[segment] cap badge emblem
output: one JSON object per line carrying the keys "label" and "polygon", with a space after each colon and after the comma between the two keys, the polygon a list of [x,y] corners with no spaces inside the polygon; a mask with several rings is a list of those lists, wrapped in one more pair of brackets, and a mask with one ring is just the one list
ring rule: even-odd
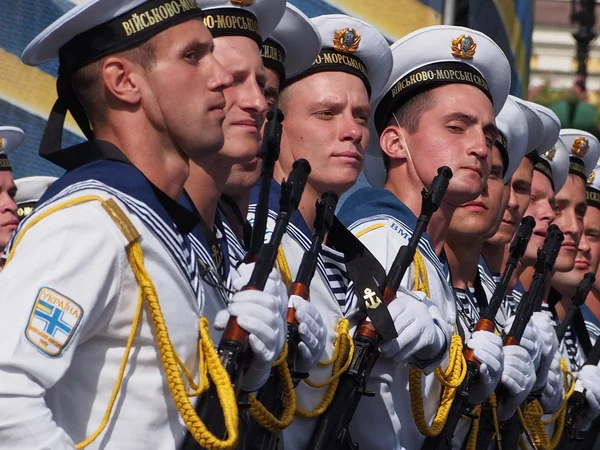
{"label": "cap badge emblem", "polygon": [[589,143],[587,139],[583,137],[581,137],[574,140],[571,150],[573,154],[578,156],[580,157],[584,157],[588,151],[589,149]]}
{"label": "cap badge emblem", "polygon": [[252,5],[254,0],[230,0],[230,2],[234,5],[239,6],[243,6],[243,7]]}
{"label": "cap badge emblem", "polygon": [[452,55],[458,58],[465,59],[472,59],[474,55],[477,46],[476,44],[470,35],[462,35],[458,37],[453,39],[451,49]]}
{"label": "cap badge emblem", "polygon": [[587,180],[587,184],[590,185],[594,182],[595,178],[595,171],[592,171],[590,175]]}
{"label": "cap badge emblem", "polygon": [[334,49],[338,51],[343,52],[353,53],[357,51],[361,38],[356,30],[352,28],[345,28],[334,33],[333,43]]}
{"label": "cap badge emblem", "polygon": [[556,148],[554,145],[554,147],[545,153],[544,155],[549,161],[553,161],[554,158],[556,153]]}

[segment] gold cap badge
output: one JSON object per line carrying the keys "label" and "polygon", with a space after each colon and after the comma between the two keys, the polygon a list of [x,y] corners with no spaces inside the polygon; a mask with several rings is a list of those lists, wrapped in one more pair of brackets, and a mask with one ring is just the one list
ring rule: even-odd
{"label": "gold cap badge", "polygon": [[338,51],[345,52],[353,53],[357,51],[361,38],[356,30],[352,28],[346,28],[335,32],[333,42],[334,49]]}
{"label": "gold cap badge", "polygon": [[476,44],[470,35],[462,35],[458,37],[453,39],[451,49],[452,55],[458,58],[465,59],[472,59],[474,55],[477,46]]}
{"label": "gold cap badge", "polygon": [[594,182],[595,178],[595,171],[592,171],[590,175],[587,180],[587,184],[590,185]]}
{"label": "gold cap badge", "polygon": [[584,157],[589,149],[589,143],[587,139],[583,137],[581,137],[574,140],[571,151],[572,151],[572,153],[580,157]]}
{"label": "gold cap badge", "polygon": [[553,161],[554,158],[556,153],[556,147],[554,146],[553,148],[548,151],[544,154],[549,161]]}
{"label": "gold cap badge", "polygon": [[254,0],[230,0],[230,1],[233,5],[240,6],[250,6],[252,5]]}
{"label": "gold cap badge", "polygon": [[4,139],[2,138],[0,138],[0,152],[2,151],[3,147],[3,143]]}

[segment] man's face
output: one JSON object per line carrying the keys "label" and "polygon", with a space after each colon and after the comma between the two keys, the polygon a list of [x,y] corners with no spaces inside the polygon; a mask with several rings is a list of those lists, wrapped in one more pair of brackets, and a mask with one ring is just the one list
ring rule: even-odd
{"label": "man's face", "polygon": [[555,217],[554,207],[555,203],[555,197],[550,180],[544,175],[538,171],[534,170],[532,180],[530,200],[525,215],[531,216],[535,219],[536,225],[530,239],[525,253],[520,262],[526,266],[533,266],[537,258],[537,250],[543,245],[547,232],[548,226],[554,221]]}
{"label": "man's face", "polygon": [[531,186],[533,175],[533,162],[528,158],[524,158],[509,182],[510,190],[509,199],[497,232],[487,242],[493,245],[504,245],[510,243],[529,204],[531,192]]}
{"label": "man's face", "polygon": [[223,126],[225,142],[218,154],[219,160],[224,162],[231,166],[235,163],[243,164],[257,159],[261,137],[260,131],[266,116],[267,104],[264,93],[266,81],[266,75],[259,49],[256,43],[250,38],[238,36],[215,37],[215,57],[233,77],[234,81],[233,85],[224,91],[226,103],[226,116]]}
{"label": "man's face", "polygon": [[584,217],[584,229],[583,234],[579,242],[578,249],[573,269],[568,272],[556,272],[552,280],[552,285],[558,287],[561,292],[574,292],[586,273],[591,272],[596,273],[600,260],[600,209],[593,207],[588,207]]}
{"label": "man's face", "polygon": [[13,177],[12,172],[8,171],[0,171],[0,251],[3,251],[19,222],[16,212],[17,210],[17,206],[14,199],[17,189]]}
{"label": "man's face", "polygon": [[450,226],[450,233],[453,234],[459,233],[464,236],[472,236],[481,241],[483,237],[488,235],[494,232],[500,220],[503,209],[503,200],[505,189],[502,178],[503,170],[503,163],[501,153],[494,145],[492,152],[492,161],[490,174],[486,185],[481,195],[474,200],[464,204],[455,210]]}
{"label": "man's face", "polygon": [[[261,160],[257,158],[243,164],[234,164],[232,167],[224,189],[224,193],[235,198],[246,192],[256,184],[260,177]],[[264,92],[265,97],[269,108],[278,106],[280,83],[280,77],[274,70],[265,67],[266,81]],[[264,124],[261,133],[261,137],[264,132]]]}
{"label": "man's face", "polygon": [[152,42],[155,47],[156,63],[150,71],[144,73],[148,87],[142,95],[142,106],[154,126],[168,136],[182,153],[191,159],[203,157],[217,151],[222,147],[224,140],[222,125],[225,118],[225,102],[223,90],[232,84],[231,76],[216,59],[213,54],[213,39],[201,19],[190,20],[167,29],[154,37]]}
{"label": "man's face", "polygon": [[585,181],[577,175],[569,174],[565,184],[556,196],[555,209],[555,213],[556,217],[553,223],[557,225],[564,234],[564,240],[562,243],[560,251],[556,260],[554,269],[558,272],[567,272],[573,269],[576,255],[578,250],[579,241],[583,233],[583,222],[587,207]]}
{"label": "man's face", "polygon": [[285,90],[281,99],[281,107],[285,116],[281,150],[278,164],[284,173],[289,173],[295,160],[302,158],[308,159],[312,169],[308,182],[319,193],[331,190],[340,195],[354,185],[361,170],[369,136],[368,124],[371,112],[366,88],[359,78],[344,72],[321,72],[309,76],[294,83]]}
{"label": "man's face", "polygon": [[490,172],[492,156],[491,149],[497,137],[494,109],[491,102],[485,94],[477,88],[463,84],[449,84],[432,90],[431,107],[422,113],[416,133],[404,133],[407,149],[418,177],[424,185],[429,186],[440,166],[447,166],[452,169],[453,175],[444,198],[445,202],[458,206],[476,199],[483,190]]}

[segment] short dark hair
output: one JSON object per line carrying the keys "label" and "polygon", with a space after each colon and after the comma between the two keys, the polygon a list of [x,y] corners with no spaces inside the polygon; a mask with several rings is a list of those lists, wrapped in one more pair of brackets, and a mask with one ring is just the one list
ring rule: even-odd
{"label": "short dark hair", "polygon": [[[73,89],[84,109],[92,126],[101,124],[105,118],[105,107],[104,102],[101,102],[103,86],[99,74],[103,62],[105,58],[85,66],[74,73],[71,78]],[[125,50],[113,56],[120,56],[142,67],[147,72],[151,71],[156,63],[156,49],[151,39],[133,48]]]}
{"label": "short dark hair", "polygon": [[[407,130],[409,134],[413,134],[417,132],[419,127],[422,114],[428,110],[432,105],[433,99],[432,90],[426,90],[417,94],[404,103],[395,110],[394,114],[398,124],[392,115],[389,120],[387,126],[394,125],[398,125]],[[388,155],[382,151],[383,160],[386,172],[389,171],[390,159]]]}

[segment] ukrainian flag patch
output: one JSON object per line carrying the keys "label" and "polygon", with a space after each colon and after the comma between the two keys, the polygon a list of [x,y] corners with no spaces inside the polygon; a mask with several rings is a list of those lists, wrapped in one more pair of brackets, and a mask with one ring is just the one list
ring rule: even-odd
{"label": "ukrainian flag patch", "polygon": [[39,291],[31,312],[25,334],[27,339],[44,354],[51,357],[58,357],[68,344],[77,329],[83,317],[83,309],[77,303],[56,291],[47,287],[43,287]]}

